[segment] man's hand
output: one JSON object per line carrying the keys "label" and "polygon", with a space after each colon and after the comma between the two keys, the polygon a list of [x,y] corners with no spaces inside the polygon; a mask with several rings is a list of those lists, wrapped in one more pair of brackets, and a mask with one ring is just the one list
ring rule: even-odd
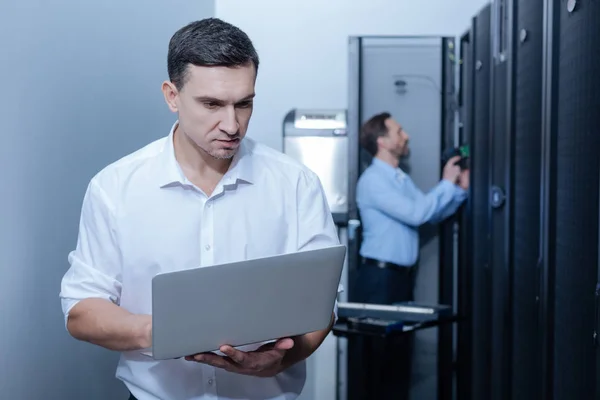
{"label": "man's hand", "polygon": [[458,179],[458,185],[463,189],[467,191],[470,185],[470,171],[468,169],[461,171],[461,172]]}
{"label": "man's hand", "polygon": [[453,183],[457,183],[457,181],[461,172],[461,168],[456,164],[460,161],[461,157],[460,156],[456,156],[449,159],[444,167],[443,172],[443,179],[447,180]]}
{"label": "man's hand", "polygon": [[261,346],[256,351],[246,352],[235,349],[231,346],[222,346],[219,350],[226,356],[220,356],[210,352],[186,357],[186,360],[203,363],[235,373],[260,377],[273,377],[293,365],[309,357],[323,342],[333,326],[335,316],[332,312],[329,326],[323,330],[308,333],[292,338],[286,338]]}
{"label": "man's hand", "polygon": [[251,352],[244,352],[236,349],[231,346],[221,346],[220,351],[226,356],[222,356],[209,352],[186,357],[186,360],[207,364],[231,372],[239,374],[261,377],[272,377],[283,371],[285,367],[284,362],[284,358],[288,350],[292,349],[294,342],[291,338],[285,338],[273,343],[266,344]]}

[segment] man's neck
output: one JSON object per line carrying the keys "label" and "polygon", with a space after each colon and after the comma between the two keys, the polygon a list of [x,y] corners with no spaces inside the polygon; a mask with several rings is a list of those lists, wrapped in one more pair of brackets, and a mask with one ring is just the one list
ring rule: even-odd
{"label": "man's neck", "polygon": [[228,170],[232,162],[232,158],[226,159],[218,159],[208,154],[207,152],[200,148],[183,133],[178,126],[173,134],[173,144],[176,159],[186,177],[193,183],[204,191],[209,196],[223,176]]}
{"label": "man's neck", "polygon": [[395,168],[398,168],[399,164],[399,159],[391,154],[386,152],[379,152],[374,156],[378,159],[390,165]]}

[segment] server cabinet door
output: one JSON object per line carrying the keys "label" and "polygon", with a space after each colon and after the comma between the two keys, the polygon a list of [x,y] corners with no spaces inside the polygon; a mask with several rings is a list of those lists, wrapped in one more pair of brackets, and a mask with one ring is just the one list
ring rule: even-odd
{"label": "server cabinet door", "polygon": [[[442,57],[441,61],[442,67],[442,95],[441,114],[442,120],[441,151],[458,146],[455,128],[455,78],[456,52],[454,38],[442,38]],[[439,284],[438,303],[455,306],[455,293],[456,253],[455,249],[456,241],[455,229],[459,212],[439,225],[439,263],[438,270]],[[453,373],[453,361],[454,325],[446,324],[439,327],[438,332],[438,400],[454,399]],[[439,175],[441,179],[443,166],[440,165]]]}
{"label": "server cabinet door", "polygon": [[[469,229],[472,212],[472,200],[468,199],[459,219],[458,245],[458,280],[457,284],[458,314],[462,317],[470,318],[472,306],[472,263],[471,252],[472,246],[471,242],[472,234]],[[473,96],[473,65],[472,32],[470,28],[461,38],[459,48],[460,66],[458,102],[459,112],[459,142],[470,144],[470,132],[473,128],[472,118]],[[466,319],[458,324],[457,357],[457,373],[456,382],[458,398],[469,400],[470,397],[465,397],[470,393],[471,378],[472,326],[470,319]]]}
{"label": "server cabinet door", "polygon": [[459,341],[461,350],[460,364],[467,367],[469,378],[460,379],[463,383],[459,388],[458,398],[478,400],[490,399],[490,313],[490,299],[489,218],[489,174],[490,107],[491,51],[491,6],[487,5],[474,19],[470,35],[470,58],[465,65],[465,79],[469,81],[465,86],[465,129],[471,150],[471,179],[470,192],[467,207],[469,211],[466,228],[469,240],[469,246],[460,257],[467,262],[462,268],[466,269],[461,276],[461,310],[467,318],[461,325]]}
{"label": "server cabinet door", "polygon": [[510,237],[512,250],[511,258],[512,266],[510,282],[512,298],[510,313],[512,317],[512,347],[509,353],[511,400],[527,400],[538,399],[540,363],[538,342],[539,338],[538,316],[539,274],[540,207],[541,195],[541,153],[542,75],[543,25],[543,0],[515,0],[513,10],[515,25],[513,48],[513,65],[514,77],[513,81],[514,161],[512,175],[512,213],[513,223]]}
{"label": "server cabinet door", "polygon": [[596,389],[596,350],[592,336],[595,328],[595,288],[597,280],[598,244],[600,145],[600,75],[597,69],[600,64],[600,25],[598,19],[600,12],[600,3],[596,1],[554,2],[559,9],[559,19],[552,38],[558,41],[554,50],[558,52],[556,77],[557,81],[556,112],[556,174],[554,294],[553,389],[555,400],[579,399],[593,399]]}
{"label": "server cabinet door", "polygon": [[492,301],[492,376],[491,380],[492,390],[491,400],[505,400],[507,396],[508,368],[509,340],[511,328],[510,316],[508,312],[510,301],[510,267],[508,261],[511,250],[508,238],[510,230],[510,219],[512,203],[511,180],[511,158],[510,149],[512,138],[509,131],[510,125],[509,120],[508,99],[511,95],[510,91],[508,55],[504,53],[504,57],[494,57],[492,73],[492,110],[490,132],[492,136],[490,160],[492,165],[490,198],[491,214],[491,248],[492,256],[491,269],[492,289],[491,293]]}

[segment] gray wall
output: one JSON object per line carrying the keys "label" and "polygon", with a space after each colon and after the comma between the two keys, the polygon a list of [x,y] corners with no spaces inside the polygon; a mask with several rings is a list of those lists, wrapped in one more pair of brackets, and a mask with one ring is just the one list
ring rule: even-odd
{"label": "gray wall", "polygon": [[70,338],[65,329],[58,296],[61,278],[68,266],[67,254],[75,245],[82,197],[89,179],[106,164],[167,133],[175,117],[166,109],[159,86],[166,77],[166,56],[168,40],[176,29],[193,20],[214,15],[214,0],[79,1],[0,0],[0,80],[3,86],[0,101],[0,351],[1,357],[0,398],[20,400],[55,399],[118,399],[125,394],[123,387],[114,377],[117,355]]}

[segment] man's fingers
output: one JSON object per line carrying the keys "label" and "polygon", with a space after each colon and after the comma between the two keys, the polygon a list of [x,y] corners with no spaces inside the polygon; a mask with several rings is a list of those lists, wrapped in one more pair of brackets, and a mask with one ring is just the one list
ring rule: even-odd
{"label": "man's fingers", "polygon": [[273,343],[265,344],[255,351],[251,352],[244,352],[236,349],[228,345],[223,346],[219,349],[224,356],[217,355],[211,352],[198,354],[191,356],[185,357],[186,360],[193,361],[205,364],[232,372],[246,374],[254,374],[259,373],[264,370],[268,370],[279,364],[286,351],[290,349],[294,346],[294,340],[290,338],[284,338]]}
{"label": "man's fingers", "polygon": [[239,364],[244,364],[246,360],[247,356],[247,354],[230,346],[226,345],[227,346],[222,346],[220,349],[221,352],[230,358],[235,362]]}
{"label": "man's fingers", "polygon": [[218,368],[229,370],[234,364],[226,358],[220,356],[213,353],[201,353],[193,356],[186,357],[186,360],[200,362]]}
{"label": "man's fingers", "polygon": [[278,350],[283,351],[291,349],[294,345],[293,339],[289,338],[278,339],[276,342],[272,342],[262,345],[255,351],[260,352],[265,352],[269,351]]}
{"label": "man's fingers", "polygon": [[279,350],[289,350],[294,347],[294,343],[293,339],[289,338],[285,338],[277,341],[274,345],[274,349]]}

